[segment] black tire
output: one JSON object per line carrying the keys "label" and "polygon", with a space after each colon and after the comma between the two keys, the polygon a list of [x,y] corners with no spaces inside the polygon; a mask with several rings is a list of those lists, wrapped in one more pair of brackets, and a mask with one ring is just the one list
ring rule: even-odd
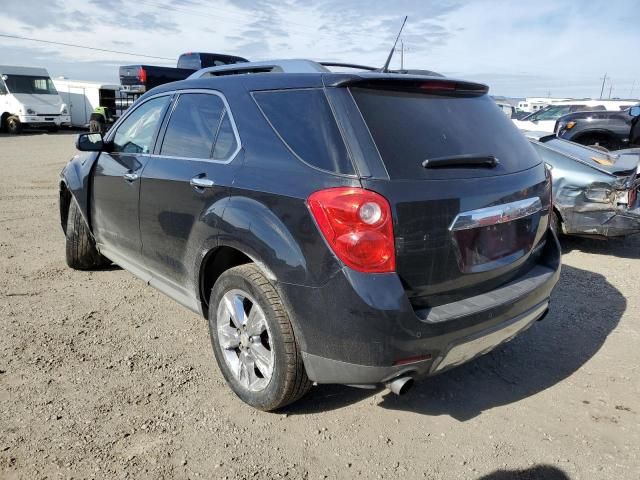
{"label": "black tire", "polygon": [[8,116],[5,122],[5,127],[8,133],[14,135],[20,134],[22,131],[22,124],[17,116]]}
{"label": "black tire", "polygon": [[108,260],[100,254],[96,248],[94,240],[75,200],[73,198],[70,203],[65,233],[66,239],[66,261],[68,266],[74,269],[81,270],[88,270],[98,268],[108,264]]}
{"label": "black tire", "polygon": [[[275,288],[254,264],[246,264],[226,270],[217,280],[211,292],[209,307],[209,327],[212,345],[218,365],[226,381],[237,396],[250,406],[265,411],[271,411],[295,402],[308,392],[312,384],[306,375],[299,346],[296,340],[292,326],[285,308]],[[218,307],[224,295],[233,290],[240,290],[249,294],[262,309],[269,332],[269,344],[273,354],[273,372],[268,384],[261,391],[252,391],[240,382],[231,370],[223,354],[218,337],[217,318]]]}

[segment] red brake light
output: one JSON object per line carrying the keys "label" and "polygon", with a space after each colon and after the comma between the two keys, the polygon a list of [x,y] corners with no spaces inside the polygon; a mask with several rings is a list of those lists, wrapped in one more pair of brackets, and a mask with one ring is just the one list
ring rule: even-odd
{"label": "red brake light", "polygon": [[147,79],[147,75],[145,70],[143,69],[145,68],[140,67],[138,71],[138,80],[142,83],[146,83]]}
{"label": "red brake light", "polygon": [[365,189],[353,187],[339,187],[322,190],[314,193],[308,199],[307,204],[322,234],[335,254],[349,267],[362,272],[371,273],[395,272],[395,249],[391,210],[388,201],[379,194]]}
{"label": "red brake light", "polygon": [[456,82],[436,81],[427,81],[420,84],[420,89],[429,91],[432,90],[441,90],[452,91],[456,90]]}

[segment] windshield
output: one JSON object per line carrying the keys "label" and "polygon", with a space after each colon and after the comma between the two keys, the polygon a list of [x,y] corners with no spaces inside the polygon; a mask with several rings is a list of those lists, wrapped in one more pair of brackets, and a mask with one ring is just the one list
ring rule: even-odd
{"label": "windshield", "polygon": [[15,94],[42,94],[57,95],[57,92],[53,83],[50,78],[42,76],[12,75],[5,75],[5,84],[10,93]]}
{"label": "windshield", "polygon": [[526,119],[531,121],[536,120],[556,120],[565,114],[570,113],[571,107],[570,105],[564,105],[562,106],[550,106],[526,118]]}

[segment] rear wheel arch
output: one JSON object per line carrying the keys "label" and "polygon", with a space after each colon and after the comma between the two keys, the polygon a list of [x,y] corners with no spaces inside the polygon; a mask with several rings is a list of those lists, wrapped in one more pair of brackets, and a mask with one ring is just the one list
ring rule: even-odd
{"label": "rear wheel arch", "polygon": [[214,248],[205,254],[200,265],[199,274],[199,296],[204,316],[208,316],[209,303],[210,293],[216,281],[225,271],[237,266],[253,262],[252,258],[245,253],[233,247],[223,245]]}
{"label": "rear wheel arch", "polygon": [[207,252],[200,263],[198,284],[199,288],[199,298],[203,316],[208,319],[210,306],[209,304],[211,292],[218,278],[229,269],[246,264],[252,264],[268,279],[279,294],[286,309],[295,334],[302,347],[306,347],[306,342],[303,333],[302,326],[290,306],[287,297],[277,283],[277,277],[269,265],[264,262],[251,250],[238,245],[220,244]]}

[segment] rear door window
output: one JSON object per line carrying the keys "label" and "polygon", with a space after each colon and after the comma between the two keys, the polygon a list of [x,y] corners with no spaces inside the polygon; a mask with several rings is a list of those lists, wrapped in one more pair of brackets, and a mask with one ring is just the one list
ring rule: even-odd
{"label": "rear door window", "polygon": [[[233,152],[236,144],[235,135],[231,128],[231,135],[233,139],[233,148],[223,148],[222,153],[215,147],[217,138],[227,146],[231,141],[228,135],[230,125],[224,103],[219,96],[205,93],[182,93],[178,99],[176,106],[171,114],[160,152],[160,154],[173,157],[226,160]],[[220,130],[224,130],[223,138],[219,138]],[[223,117],[228,119],[223,129]],[[218,156],[214,155],[218,151]]]}
{"label": "rear door window", "polygon": [[[475,97],[464,96],[458,97],[409,92],[360,88],[351,88],[352,94],[370,131],[391,179],[404,179],[470,177],[488,176],[516,172],[532,167],[540,162],[528,142],[490,97],[486,95]],[[494,169],[458,167],[437,169],[427,169],[422,166],[424,160],[462,155],[466,154],[482,156],[493,155],[500,161]]]}
{"label": "rear door window", "polygon": [[254,92],[253,96],[264,115],[275,131],[286,145],[299,159],[308,164],[320,169],[341,174],[354,174],[354,169],[329,104],[322,89],[303,89],[299,90],[289,90],[258,92]]}

